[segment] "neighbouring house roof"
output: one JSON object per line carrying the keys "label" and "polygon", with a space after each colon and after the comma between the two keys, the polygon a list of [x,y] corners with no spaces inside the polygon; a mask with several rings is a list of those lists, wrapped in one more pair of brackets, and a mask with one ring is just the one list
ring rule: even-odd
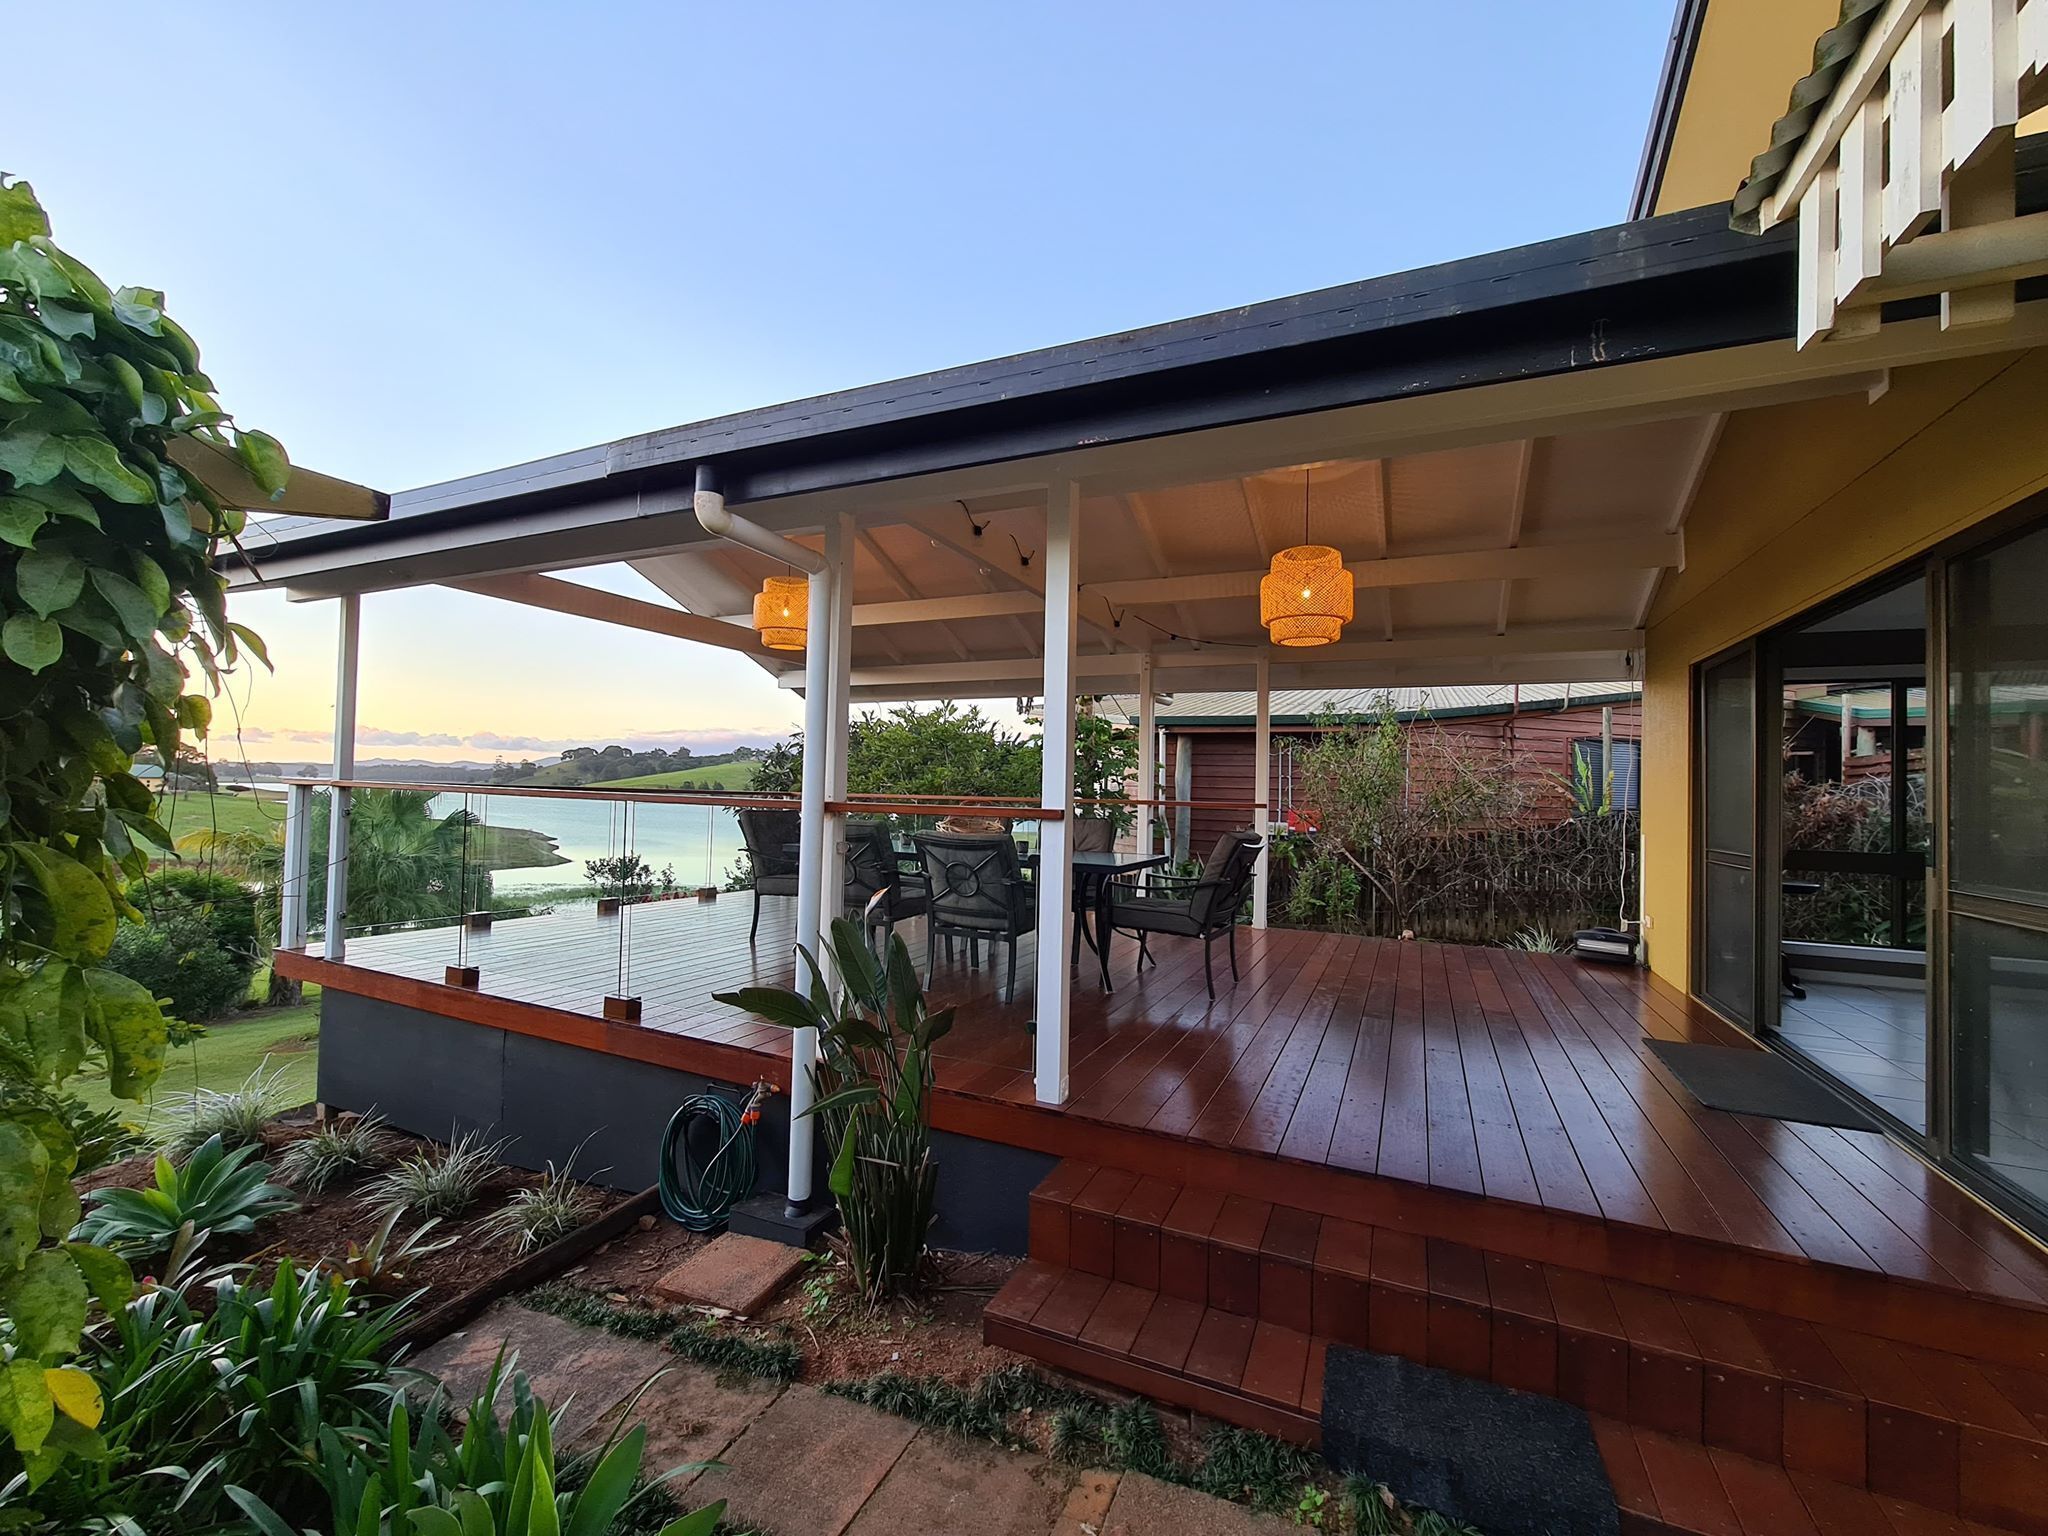
{"label": "neighbouring house roof", "polygon": [[1654,215],[1692,68],[1708,0],[1677,0],[1674,17],[1630,203],[1630,219],[1643,219]]}
{"label": "neighbouring house roof", "polygon": [[[1633,704],[1640,700],[1639,686],[1628,681],[1567,684],[1475,685],[1422,688],[1297,690],[1277,691],[1271,696],[1271,723],[1276,726],[1313,725],[1334,716],[1355,716],[1373,712],[1382,698],[1388,698],[1401,718],[1447,719],[1511,713],[1549,712],[1569,707]],[[1155,723],[1162,728],[1213,727],[1253,727],[1256,716],[1256,695],[1251,690],[1176,694],[1170,707],[1155,709]],[[1138,700],[1132,695],[1113,695],[1103,699],[1103,707],[1127,722],[1137,719]]]}
{"label": "neighbouring house roof", "polygon": [[1752,236],[1761,232],[1760,208],[1798,153],[1805,136],[1828,101],[1842,72],[1848,67],[1886,0],[1843,0],[1838,22],[1820,35],[1814,46],[1811,70],[1792,87],[1786,112],[1773,124],[1768,147],[1753,159],[1749,172],[1730,203],[1730,226]]}

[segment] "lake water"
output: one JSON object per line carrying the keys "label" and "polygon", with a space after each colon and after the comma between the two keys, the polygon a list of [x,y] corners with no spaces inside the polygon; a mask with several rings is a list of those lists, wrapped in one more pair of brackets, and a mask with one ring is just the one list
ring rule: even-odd
{"label": "lake water", "polygon": [[731,810],[683,801],[675,803],[615,802],[505,794],[450,794],[437,796],[430,809],[439,817],[467,808],[489,825],[532,829],[549,837],[569,862],[534,868],[505,869],[493,873],[493,889],[502,893],[585,884],[583,861],[634,851],[658,873],[668,865],[683,886],[721,886],[744,846],[737,822]]}

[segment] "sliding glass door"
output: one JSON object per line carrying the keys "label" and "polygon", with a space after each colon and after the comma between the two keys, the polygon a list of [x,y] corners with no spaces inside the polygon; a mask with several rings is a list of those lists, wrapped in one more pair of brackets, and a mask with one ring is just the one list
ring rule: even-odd
{"label": "sliding glass door", "polygon": [[1947,974],[1950,1152],[1976,1172],[2041,1209],[2048,1210],[2048,609],[2048,527],[2039,526],[1957,558],[1948,565],[1945,624],[1948,668],[1945,891],[1949,947]]}

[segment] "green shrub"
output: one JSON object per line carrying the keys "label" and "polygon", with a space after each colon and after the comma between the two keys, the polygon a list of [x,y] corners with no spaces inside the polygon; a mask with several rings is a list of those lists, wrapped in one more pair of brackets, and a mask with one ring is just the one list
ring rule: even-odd
{"label": "green shrub", "polygon": [[221,946],[258,958],[262,948],[259,936],[256,893],[241,881],[208,869],[173,865],[151,874],[130,886],[129,899],[148,917],[160,903],[185,904],[198,912]]}
{"label": "green shrub", "polygon": [[157,998],[168,1000],[172,1012],[188,1021],[203,1022],[233,1011],[246,999],[258,962],[253,950],[234,948],[219,937],[212,910],[181,895],[160,892],[150,906],[145,923],[123,925],[115,936],[106,962],[107,968],[141,985]]}
{"label": "green shrub", "polygon": [[217,1135],[196,1149],[181,1168],[159,1154],[153,1189],[102,1188],[88,1195],[89,1208],[75,1235],[84,1241],[101,1244],[128,1255],[151,1256],[168,1252],[183,1225],[218,1235],[250,1232],[261,1218],[298,1209],[298,1203],[287,1189],[269,1182],[270,1166],[250,1160],[256,1148],[246,1146],[227,1151]]}

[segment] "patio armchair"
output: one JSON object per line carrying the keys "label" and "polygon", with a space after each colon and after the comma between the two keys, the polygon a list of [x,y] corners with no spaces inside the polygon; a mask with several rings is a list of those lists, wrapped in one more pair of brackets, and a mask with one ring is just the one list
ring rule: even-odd
{"label": "patio armchair", "polygon": [[900,921],[927,913],[928,889],[924,873],[903,870],[887,824],[879,821],[848,821],[845,826],[847,850],[844,902],[847,915],[864,924],[872,939],[878,932],[886,944]]}
{"label": "patio armchair", "polygon": [[750,946],[757,934],[763,896],[797,897],[798,893],[798,859],[789,850],[801,837],[801,816],[796,810],[741,809],[736,813],[753,876],[753,912],[749,935]]}
{"label": "patio armchair", "polygon": [[1225,834],[1212,848],[1199,875],[1188,878],[1155,874],[1142,886],[1138,875],[1114,876],[1105,883],[1098,945],[1104,991],[1111,990],[1109,962],[1112,936],[1119,928],[1139,938],[1138,969],[1150,958],[1146,940],[1153,932],[1202,939],[1205,979],[1210,1000],[1215,998],[1212,965],[1213,939],[1225,935],[1234,981],[1239,976],[1234,937],[1238,916],[1251,890],[1262,840],[1248,829]]}
{"label": "patio armchair", "polygon": [[1018,938],[1035,930],[1036,883],[1025,875],[1014,840],[1007,833],[971,834],[932,832],[915,837],[927,889],[927,976],[935,963],[938,938],[965,937],[972,958],[981,939],[990,941],[992,964],[994,944],[1008,943],[1007,981],[1001,998],[1006,1002],[1014,999]]}

